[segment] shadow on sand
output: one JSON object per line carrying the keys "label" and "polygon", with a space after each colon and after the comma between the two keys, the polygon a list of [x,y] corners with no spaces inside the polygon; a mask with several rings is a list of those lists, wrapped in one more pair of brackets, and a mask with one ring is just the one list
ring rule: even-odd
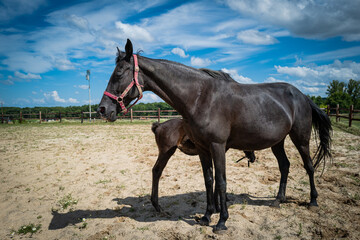
{"label": "shadow on sand", "polygon": [[[53,212],[53,217],[49,225],[48,230],[54,230],[64,228],[69,225],[73,225],[81,222],[83,218],[87,219],[96,218],[106,218],[127,217],[140,222],[152,222],[164,220],[176,221],[181,220],[186,222],[190,225],[195,225],[200,215],[204,213],[206,209],[206,196],[205,192],[193,192],[189,193],[181,194],[170,196],[163,196],[159,198],[159,204],[165,210],[160,213],[156,212],[151,203],[149,195],[138,197],[116,198],[112,200],[118,203],[118,208],[114,209],[94,210],[77,210],[65,213]],[[236,204],[243,204],[259,206],[269,206],[274,202],[275,198],[271,197],[255,197],[248,194],[242,194],[236,195],[228,192],[228,206]]]}

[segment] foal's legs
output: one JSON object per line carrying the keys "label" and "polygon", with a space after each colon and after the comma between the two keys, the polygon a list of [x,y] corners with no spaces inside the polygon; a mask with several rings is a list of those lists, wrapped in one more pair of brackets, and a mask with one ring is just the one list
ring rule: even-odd
{"label": "foal's legs", "polygon": [[287,182],[288,175],[289,171],[290,163],[286,155],[284,148],[284,138],[283,140],[274,146],[272,147],[272,151],[276,157],[277,159],[281,175],[280,184],[278,194],[275,201],[272,206],[273,206],[278,208],[280,203],[285,201],[286,199],[285,195]]}
{"label": "foal's legs", "polygon": [[176,145],[165,152],[160,152],[157,160],[152,170],[153,177],[152,186],[151,201],[156,210],[156,211],[160,212],[162,210],[161,209],[158,203],[158,192],[159,180],[164,169],[170,158],[175,152],[177,148]]}
{"label": "foal's legs", "polygon": [[216,192],[219,194],[220,198],[220,218],[217,224],[214,229],[214,232],[218,232],[222,230],[226,230],[227,228],[225,225],[225,223],[228,218],[228,212],[226,202],[226,170],[225,165],[226,161],[225,154],[225,144],[213,143],[212,143],[210,147],[211,153],[213,159],[215,170],[215,184]]}
{"label": "foal's legs", "polygon": [[310,156],[309,147],[309,138],[305,137],[305,138],[298,137],[295,133],[291,132],[290,136],[292,140],[299,152],[302,158],[304,164],[304,168],[306,169],[308,176],[309,174],[310,188],[311,188],[310,195],[311,198],[309,206],[318,206],[317,201],[318,194],[315,186],[314,177],[314,169],[312,160]]}
{"label": "foal's legs", "polygon": [[199,155],[202,167],[204,178],[206,190],[207,202],[207,207],[206,211],[204,215],[200,220],[200,225],[204,225],[208,226],[210,224],[211,216],[215,211],[214,197],[213,188],[213,172],[212,159],[210,155],[211,154],[201,153]]}

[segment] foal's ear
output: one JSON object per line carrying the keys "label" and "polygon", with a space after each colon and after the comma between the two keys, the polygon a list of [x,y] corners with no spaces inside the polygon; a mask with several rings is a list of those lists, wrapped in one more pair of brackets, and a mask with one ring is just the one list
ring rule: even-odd
{"label": "foal's ear", "polygon": [[126,61],[130,61],[131,57],[133,54],[133,47],[131,42],[128,38],[127,41],[127,42],[125,46],[125,50],[126,54],[125,59]]}

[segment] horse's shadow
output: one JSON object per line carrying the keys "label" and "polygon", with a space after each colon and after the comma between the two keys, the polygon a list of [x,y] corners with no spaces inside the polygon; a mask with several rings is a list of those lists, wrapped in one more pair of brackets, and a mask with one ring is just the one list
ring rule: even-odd
{"label": "horse's shadow", "polygon": [[[196,225],[200,214],[205,212],[206,206],[206,196],[205,192],[193,192],[189,193],[181,194],[170,196],[163,196],[159,198],[159,204],[165,210],[160,213],[156,212],[150,201],[150,196],[119,198],[112,199],[118,203],[118,207],[114,209],[94,210],[79,210],[71,211],[66,213],[52,212],[53,217],[47,229],[52,230],[64,228],[69,225],[74,225],[83,221],[83,219],[100,218],[105,218],[128,217],[140,222],[152,222],[164,220],[176,221],[181,220],[186,222],[190,225]],[[271,206],[275,199],[271,197],[255,197],[248,194],[239,194],[239,195],[228,193],[228,206],[236,204],[240,204],[260,206]]]}

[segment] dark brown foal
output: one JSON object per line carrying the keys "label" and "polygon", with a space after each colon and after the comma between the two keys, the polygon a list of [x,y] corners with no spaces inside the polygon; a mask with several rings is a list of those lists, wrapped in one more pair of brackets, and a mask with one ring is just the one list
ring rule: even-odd
{"label": "dark brown foal", "polygon": [[[153,176],[151,199],[151,201],[156,210],[160,213],[161,209],[158,202],[158,192],[159,180],[164,169],[168,161],[175,152],[177,148],[187,155],[198,155],[198,152],[194,144],[185,133],[183,126],[183,119],[173,119],[162,123],[155,122],[152,126],[152,131],[154,132],[157,145],[159,150],[159,154],[156,162],[152,170]],[[247,157],[250,162],[254,162],[256,158],[253,151],[244,151],[246,159]],[[215,202],[218,202],[217,195],[215,193]],[[215,204],[218,211],[219,211],[219,205]]]}

